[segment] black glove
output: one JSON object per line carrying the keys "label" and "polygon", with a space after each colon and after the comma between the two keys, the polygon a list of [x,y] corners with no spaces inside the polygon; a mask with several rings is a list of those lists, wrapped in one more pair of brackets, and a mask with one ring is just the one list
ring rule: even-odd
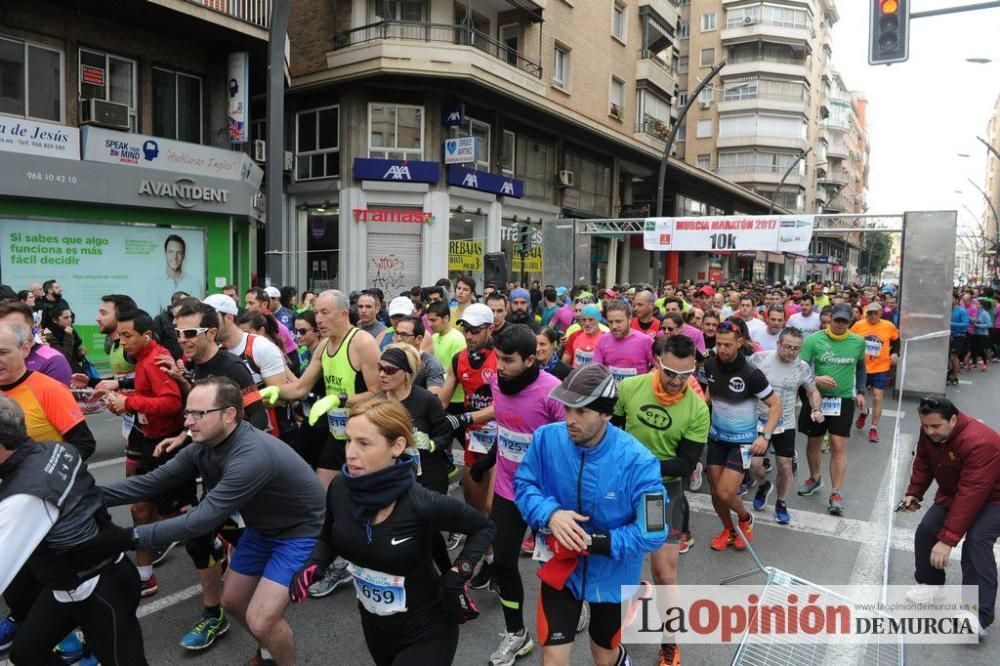
{"label": "black glove", "polygon": [[457,571],[449,570],[442,576],[443,599],[446,611],[456,624],[463,624],[468,621],[476,619],[480,613],[474,602],[468,593],[465,580]]}
{"label": "black glove", "polygon": [[605,530],[597,530],[590,533],[591,539],[591,543],[586,552],[592,555],[601,555],[611,557],[611,536],[609,532]]}
{"label": "black glove", "polygon": [[309,587],[321,578],[324,569],[315,563],[310,563],[301,568],[294,576],[289,585],[289,597],[293,604],[297,604],[303,602],[309,595]]}
{"label": "black glove", "polygon": [[469,469],[469,474],[473,481],[477,483],[481,483],[486,473],[496,465],[496,446],[494,445],[489,452],[476,461]]}
{"label": "black glove", "polygon": [[467,426],[472,423],[472,413],[466,412],[458,416],[450,414],[446,414],[445,417],[453,430],[458,430]]}

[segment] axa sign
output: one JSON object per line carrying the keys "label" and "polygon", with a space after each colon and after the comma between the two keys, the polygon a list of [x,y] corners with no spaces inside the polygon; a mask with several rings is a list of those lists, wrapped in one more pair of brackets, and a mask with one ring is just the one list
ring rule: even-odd
{"label": "axa sign", "polygon": [[173,199],[178,207],[189,209],[194,207],[200,203],[219,203],[224,204],[228,202],[229,191],[221,188],[207,187],[199,185],[190,178],[180,178],[172,183],[147,179],[140,182],[138,192],[139,196],[146,196]]}
{"label": "axa sign", "polygon": [[521,180],[493,174],[483,171],[479,171],[456,165],[449,165],[447,184],[455,186],[482,191],[513,198],[522,198],[524,194],[524,184]]}
{"label": "axa sign", "polygon": [[353,164],[353,177],[359,180],[418,183],[437,183],[441,165],[437,162],[410,160],[397,160],[362,158],[355,158]]}

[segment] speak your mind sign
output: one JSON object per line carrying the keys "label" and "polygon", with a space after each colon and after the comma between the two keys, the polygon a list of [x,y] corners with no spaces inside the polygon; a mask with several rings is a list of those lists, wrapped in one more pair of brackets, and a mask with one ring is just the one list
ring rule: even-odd
{"label": "speak your mind sign", "polygon": [[814,216],[723,216],[715,217],[650,218],[644,221],[644,249],[654,251],[763,251],[807,254],[813,231]]}
{"label": "speak your mind sign", "polygon": [[[205,296],[206,270],[205,241],[204,231],[198,230],[32,220],[0,219],[0,266],[4,282],[16,289],[25,288],[29,283],[57,279],[79,322],[90,322],[99,307],[101,295],[125,292],[134,298],[139,306],[154,316],[166,306],[175,291],[182,290],[200,298]],[[172,235],[184,242],[166,241]]]}

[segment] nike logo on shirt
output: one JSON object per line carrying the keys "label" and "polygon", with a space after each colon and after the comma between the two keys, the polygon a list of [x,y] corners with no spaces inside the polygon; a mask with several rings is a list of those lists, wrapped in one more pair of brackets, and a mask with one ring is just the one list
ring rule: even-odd
{"label": "nike logo on shirt", "polygon": [[392,538],[390,542],[392,546],[398,545],[413,538],[414,537],[407,537],[400,539]]}

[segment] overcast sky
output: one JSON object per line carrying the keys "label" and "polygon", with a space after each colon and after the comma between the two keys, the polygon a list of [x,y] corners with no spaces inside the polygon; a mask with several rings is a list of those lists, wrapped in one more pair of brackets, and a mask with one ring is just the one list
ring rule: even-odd
{"label": "overcast sky", "polygon": [[[869,213],[896,213],[908,210],[958,210],[960,227],[973,225],[964,203],[981,217],[986,204],[967,178],[984,187],[987,149],[974,138],[985,135],[987,123],[1000,90],[1000,8],[911,20],[909,59],[906,63],[874,67],[867,64],[867,44],[870,0],[836,0],[840,19],[833,31],[833,61],[849,88],[864,91],[869,99],[870,164]],[[911,0],[911,11],[975,4],[981,0]],[[995,62],[977,65],[965,62],[968,57],[991,57]],[[968,153],[971,158],[959,158],[956,153]]]}

